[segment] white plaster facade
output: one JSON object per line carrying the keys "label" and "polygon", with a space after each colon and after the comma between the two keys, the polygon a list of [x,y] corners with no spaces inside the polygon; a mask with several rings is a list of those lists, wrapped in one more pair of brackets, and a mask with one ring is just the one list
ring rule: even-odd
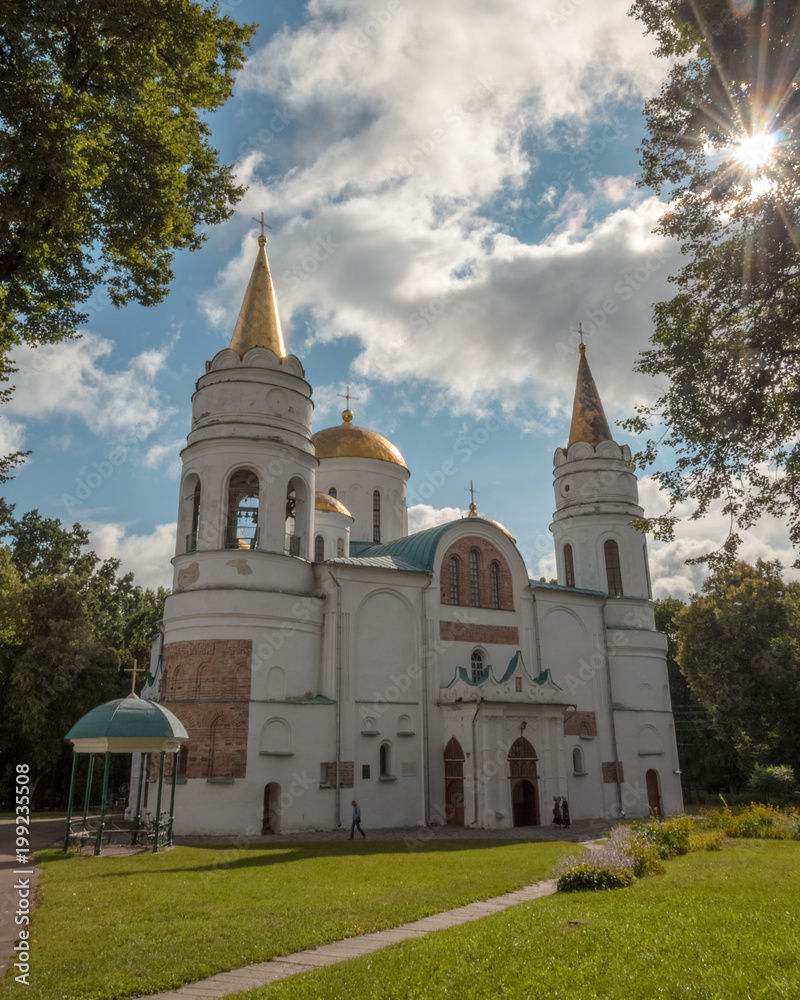
{"label": "white plaster facade", "polygon": [[[554,795],[567,796],[573,819],[645,815],[654,805],[671,814],[682,809],[679,768],[667,681],[665,636],[655,631],[645,541],[628,523],[642,512],[627,449],[610,440],[578,441],[555,453],[557,585],[531,581],[511,535],[491,520],[472,516],[408,536],[405,464],[367,454],[320,458],[313,442],[311,390],[298,359],[257,346],[243,353],[223,350],[207,366],[193,398],[193,424],[183,458],[173,588],[156,642],[145,696],[161,700],[181,719],[190,735],[176,790],[175,829],[178,834],[257,836],[266,833],[348,827],[353,797],[360,802],[365,829],[448,823],[484,829],[550,822]],[[347,511],[316,510],[315,494],[332,488]],[[375,490],[383,499],[380,544],[373,543]],[[619,588],[607,566],[607,542],[617,543]],[[314,561],[316,536],[324,537],[324,560]]]}

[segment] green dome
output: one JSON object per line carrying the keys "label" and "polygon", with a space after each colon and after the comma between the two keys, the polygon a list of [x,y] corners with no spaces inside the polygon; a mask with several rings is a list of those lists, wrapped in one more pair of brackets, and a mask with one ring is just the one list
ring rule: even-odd
{"label": "green dome", "polygon": [[153,738],[162,739],[179,738],[188,739],[188,735],[182,723],[172,712],[155,702],[128,695],[128,697],[112,700],[93,709],[85,715],[70,729],[65,739],[72,740],[105,738],[110,739],[124,738],[133,739]]}

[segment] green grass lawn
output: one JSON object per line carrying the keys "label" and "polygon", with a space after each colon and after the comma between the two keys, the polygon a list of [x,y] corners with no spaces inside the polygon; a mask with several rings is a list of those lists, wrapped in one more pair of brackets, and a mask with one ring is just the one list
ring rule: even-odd
{"label": "green grass lawn", "polygon": [[366,933],[498,894],[550,877],[553,864],[561,854],[574,852],[576,845],[560,843],[517,843],[499,840],[416,842],[413,852],[402,842],[346,841],[240,849],[179,847],[159,855],[143,854],[121,858],[66,856],[53,849],[36,855],[43,868],[38,907],[31,926],[31,986],[14,983],[11,973],[0,984],[2,998],[97,1000],[156,992],[218,972],[347,937]]}
{"label": "green grass lawn", "polygon": [[626,889],[551,896],[478,921],[401,944],[377,953],[254,991],[237,994],[237,1000],[340,1000],[345,997],[373,1000],[479,1000],[497,997],[529,1000],[679,1000],[798,1000],[800,996],[800,842],[740,840],[727,842],[722,851],[693,853],[668,862],[666,875],[649,877]]}

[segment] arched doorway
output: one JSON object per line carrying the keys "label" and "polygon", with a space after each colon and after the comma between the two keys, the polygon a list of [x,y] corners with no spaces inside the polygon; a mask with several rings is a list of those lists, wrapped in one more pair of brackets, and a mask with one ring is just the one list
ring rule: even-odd
{"label": "arched doorway", "polygon": [[538,787],[537,756],[532,744],[521,735],[509,748],[508,757],[510,785],[514,826],[531,826],[540,824]]}
{"label": "arched doorway", "polygon": [[281,791],[279,784],[272,782],[265,785],[264,791],[262,829],[262,834],[275,834],[279,832],[280,824],[280,815],[279,804]]}
{"label": "arched doorway", "polygon": [[538,803],[538,795],[534,784],[527,779],[520,779],[514,784],[512,792],[512,802],[514,826],[533,826],[538,825],[537,809]]}
{"label": "arched doorway", "polygon": [[655,811],[659,818],[663,816],[663,811],[661,801],[658,772],[653,769],[649,769],[646,773],[646,784],[648,800],[648,806],[651,812]]}
{"label": "arched doorway", "polygon": [[464,826],[464,779],[463,770],[465,756],[459,741],[453,736],[447,744],[444,751],[445,773],[445,816],[447,825]]}

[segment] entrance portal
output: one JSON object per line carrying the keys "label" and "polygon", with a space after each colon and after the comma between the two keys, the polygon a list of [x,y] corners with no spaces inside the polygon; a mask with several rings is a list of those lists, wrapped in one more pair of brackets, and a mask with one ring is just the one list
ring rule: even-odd
{"label": "entrance portal", "polygon": [[663,815],[659,785],[659,779],[658,772],[653,769],[649,769],[646,773],[646,784],[648,799],[648,806],[651,811],[655,811],[660,819]]}
{"label": "entrance portal", "polygon": [[533,783],[526,779],[521,779],[514,785],[512,793],[513,816],[514,826],[533,826],[538,825],[538,796],[537,791]]}
{"label": "entrance portal", "polygon": [[464,787],[463,769],[465,756],[459,741],[453,736],[447,744],[444,751],[445,773],[445,817],[447,825],[464,826]]}
{"label": "entrance portal", "polygon": [[279,802],[281,793],[279,784],[272,782],[266,785],[264,789],[263,814],[262,825],[262,834],[275,834],[279,832],[280,822]]}

